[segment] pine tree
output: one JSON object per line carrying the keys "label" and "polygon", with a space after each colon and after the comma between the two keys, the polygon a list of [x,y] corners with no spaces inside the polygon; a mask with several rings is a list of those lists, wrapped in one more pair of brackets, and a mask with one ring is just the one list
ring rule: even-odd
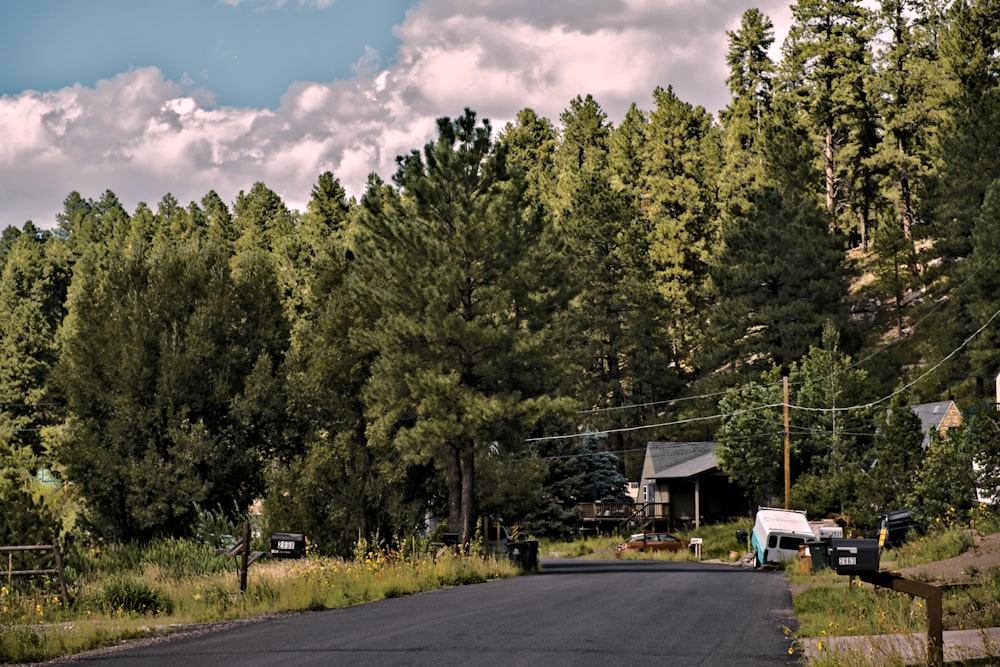
{"label": "pine tree", "polygon": [[1000,328],[995,323],[1000,317],[1000,178],[987,189],[984,203],[972,229],[972,254],[962,266],[962,271],[968,286],[968,308],[976,331],[982,329],[971,342],[969,358],[973,367],[979,370],[978,375],[989,378],[996,377],[1000,370]]}
{"label": "pine tree", "polygon": [[884,197],[893,204],[895,223],[901,227],[903,239],[913,242],[913,226],[923,217],[919,209],[922,182],[934,173],[931,152],[937,124],[934,117],[936,102],[934,89],[940,86],[937,46],[937,35],[940,29],[940,20],[933,5],[919,0],[882,0],[878,20],[881,32],[887,35],[884,48],[877,51],[876,76],[873,86],[884,133],[872,161],[874,170],[882,176]]}
{"label": "pine tree", "polygon": [[449,501],[449,525],[468,541],[475,523],[476,461],[494,443],[504,449],[515,446],[530,424],[548,411],[561,408],[547,393],[560,384],[548,328],[552,305],[545,296],[556,289],[537,268],[548,254],[546,226],[526,215],[524,178],[508,171],[503,150],[494,150],[488,123],[478,124],[474,113],[468,110],[461,118],[438,121],[438,139],[400,159],[395,181],[401,190],[370,189],[363,199],[356,242],[358,271],[354,285],[360,299],[375,306],[377,319],[368,323],[362,335],[376,357],[365,395],[370,443],[389,443],[410,463],[431,462],[446,477]]}
{"label": "pine tree", "polygon": [[727,80],[732,100],[720,115],[723,127],[723,162],[719,177],[720,212],[724,223],[727,218],[744,216],[749,211],[751,194],[762,182],[765,177],[763,170],[764,163],[761,155],[765,117],[769,113],[773,96],[772,85],[774,65],[767,53],[774,40],[773,23],[754,8],[743,13],[740,31],[727,33],[729,40],[727,59],[730,74]]}
{"label": "pine tree", "polygon": [[701,107],[695,107],[680,100],[671,89],[656,88],[653,95],[656,107],[649,115],[647,150],[644,162],[643,199],[650,228],[650,258],[654,269],[657,288],[666,303],[666,334],[671,356],[668,364],[677,373],[693,366],[695,352],[704,341],[701,325],[709,296],[707,280],[709,253],[716,235],[715,178],[720,158],[719,136],[708,113]]}
{"label": "pine tree", "polygon": [[870,175],[865,162],[874,149],[875,127],[868,88],[871,75],[869,42],[871,29],[870,13],[856,0],[802,0],[792,6],[793,22],[784,46],[784,71],[782,85],[785,94],[794,94],[798,104],[808,113],[814,131],[823,147],[822,160],[826,209],[830,234],[851,231],[858,225],[857,232],[863,239],[870,203]]}
{"label": "pine tree", "polygon": [[[986,322],[972,312],[972,291],[959,288],[967,272],[964,266],[973,252],[972,230],[984,206],[988,188],[1000,174],[1000,162],[996,158],[1000,145],[995,129],[1000,120],[1000,66],[995,55],[1000,45],[1000,9],[990,2],[971,0],[952,4],[947,14],[947,29],[941,36],[939,50],[944,71],[943,96],[944,117],[939,130],[938,158],[940,167],[932,182],[935,186],[929,214],[933,245],[924,278],[930,298],[920,315],[922,352],[925,359],[941,360],[964,345],[967,338]],[[960,386],[972,380],[978,395],[986,369],[974,366],[969,355],[957,355],[933,377],[934,382],[923,389],[930,395],[961,391]]]}

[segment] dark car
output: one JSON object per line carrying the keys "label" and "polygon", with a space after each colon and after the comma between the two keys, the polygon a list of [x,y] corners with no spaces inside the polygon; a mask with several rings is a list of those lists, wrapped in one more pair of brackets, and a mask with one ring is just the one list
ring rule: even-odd
{"label": "dark car", "polygon": [[632,535],[629,540],[618,545],[618,551],[653,552],[657,551],[672,552],[679,552],[688,549],[690,542],[669,534],[661,533],[645,533]]}

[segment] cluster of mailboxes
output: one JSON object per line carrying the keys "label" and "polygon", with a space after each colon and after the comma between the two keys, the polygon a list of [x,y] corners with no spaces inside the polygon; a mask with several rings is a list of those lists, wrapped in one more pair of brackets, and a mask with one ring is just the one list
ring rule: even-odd
{"label": "cluster of mailboxes", "polygon": [[834,538],[830,540],[829,557],[829,565],[839,574],[851,574],[865,572],[877,572],[879,568],[880,554],[881,549],[878,539],[862,539]]}

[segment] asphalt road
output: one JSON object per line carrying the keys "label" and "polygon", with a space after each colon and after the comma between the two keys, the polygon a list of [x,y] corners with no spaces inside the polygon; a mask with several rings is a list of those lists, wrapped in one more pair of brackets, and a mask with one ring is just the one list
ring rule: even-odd
{"label": "asphalt road", "polygon": [[72,664],[117,666],[126,665],[195,667],[329,665],[776,665],[796,664],[784,628],[795,629],[785,574],[713,564],[644,561],[542,560],[542,572],[512,579],[429,592],[341,610],[297,614],[134,647],[121,647],[77,657]]}

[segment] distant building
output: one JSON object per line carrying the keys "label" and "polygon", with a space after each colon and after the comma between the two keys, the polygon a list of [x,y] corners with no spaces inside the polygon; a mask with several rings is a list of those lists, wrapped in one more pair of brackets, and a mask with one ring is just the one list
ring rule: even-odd
{"label": "distant building", "polygon": [[912,406],[911,410],[918,416],[921,422],[921,430],[924,436],[922,445],[926,449],[930,443],[932,434],[935,430],[943,436],[951,428],[961,425],[962,421],[962,415],[954,401],[949,400]]}
{"label": "distant building", "polygon": [[701,442],[648,442],[639,485],[639,496],[636,502],[661,504],[668,510],[671,527],[697,527],[702,523],[749,515],[749,505],[744,491],[731,482],[727,474],[719,469],[714,440]]}

